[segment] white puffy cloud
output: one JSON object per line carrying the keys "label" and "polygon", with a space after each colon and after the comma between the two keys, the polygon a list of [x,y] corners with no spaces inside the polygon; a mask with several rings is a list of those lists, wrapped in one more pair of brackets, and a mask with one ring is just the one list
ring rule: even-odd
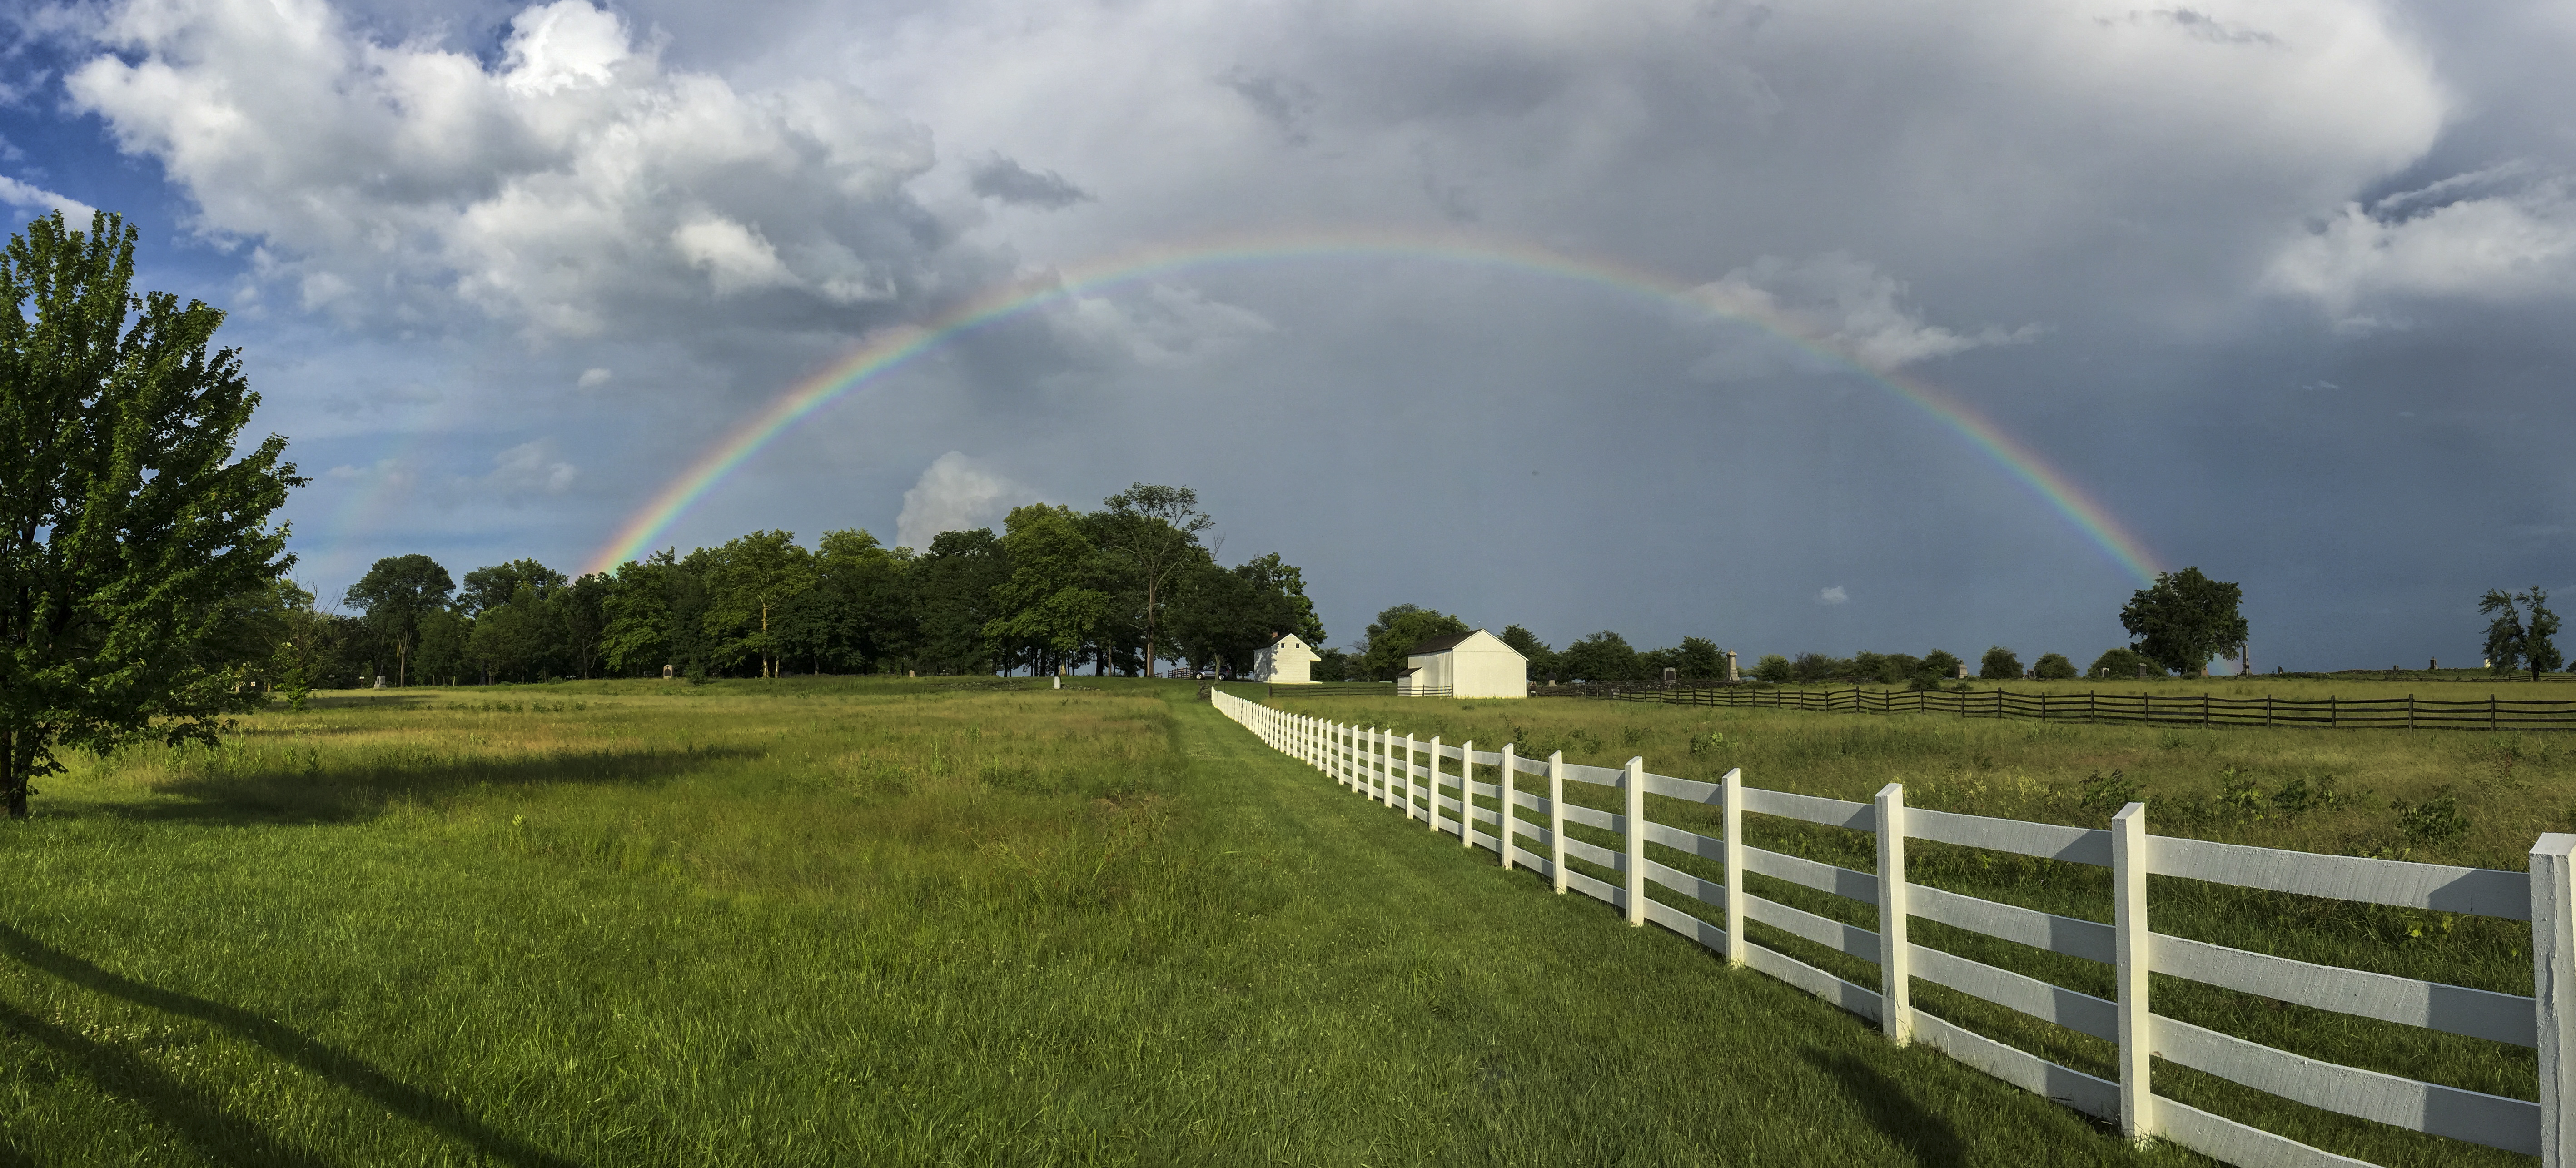
{"label": "white puffy cloud", "polygon": [[2492,303],[2576,293],[2576,192],[2565,175],[2534,175],[2527,166],[2507,166],[2469,173],[2363,205],[2348,202],[2339,213],[2280,249],[2272,258],[2266,281],[2275,290],[2311,299],[2348,329],[2366,329],[2382,322],[2388,303],[2421,298],[2453,298]]}
{"label": "white puffy cloud", "polygon": [[613,377],[612,371],[604,367],[592,367],[584,370],[576,379],[576,387],[582,389],[592,389],[608,383]]}
{"label": "white puffy cloud", "polygon": [[938,533],[995,525],[1013,506],[1038,499],[1034,491],[982,466],[976,461],[953,449],[933,461],[912,487],[904,492],[902,508],[897,519],[897,545],[924,550]]}
{"label": "white puffy cloud", "polygon": [[757,90],[664,63],[655,42],[585,0],[561,0],[517,13],[496,64],[422,40],[379,44],[319,0],[129,0],[110,9],[96,35],[110,49],[68,72],[64,85],[78,109],[102,116],[122,150],[151,157],[196,206],[195,227],[212,236],[250,241],[255,274],[293,288],[305,306],[402,330],[438,323],[461,307],[540,340],[599,335],[668,335],[674,321],[861,328],[877,320],[849,310],[940,283],[942,233],[904,190],[932,161],[928,135],[837,80],[791,79]]}
{"label": "white puffy cloud", "polygon": [[1871,369],[1883,371],[1976,348],[2027,342],[2040,332],[2036,324],[2008,330],[1990,325],[1967,334],[1927,323],[1909,303],[1905,284],[1867,263],[1841,252],[1795,262],[1769,256],[1691,291],[1691,297],[1721,315],[1751,319],[1827,347]]}
{"label": "white puffy cloud", "polygon": [[1817,604],[1827,606],[1845,605],[1849,599],[1846,589],[1842,586],[1830,586],[1821,589],[1814,599]]}
{"label": "white puffy cloud", "polygon": [[33,216],[40,216],[55,210],[62,211],[68,225],[77,230],[86,230],[95,209],[87,204],[0,174],[0,201]]}

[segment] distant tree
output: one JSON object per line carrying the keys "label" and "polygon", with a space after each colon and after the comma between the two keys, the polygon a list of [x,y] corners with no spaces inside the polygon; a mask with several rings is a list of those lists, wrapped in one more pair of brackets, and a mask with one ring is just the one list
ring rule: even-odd
{"label": "distant tree", "polygon": [[816,574],[810,553],[795,543],[792,531],[757,531],[730,541],[714,552],[707,579],[708,605],[703,619],[709,633],[723,639],[727,654],[759,662],[761,677],[776,677],[781,643],[772,621],[779,608],[814,585]]}
{"label": "distant tree", "polygon": [[2058,653],[2048,653],[2039,658],[2033,668],[2033,676],[2040,680],[2070,680],[2079,677],[2078,672],[2067,657]]}
{"label": "distant tree", "polygon": [[1102,545],[1123,560],[1131,577],[1142,594],[1142,620],[1148,673],[1158,658],[1156,643],[1160,628],[1161,609],[1173,579],[1202,554],[1198,535],[1213,525],[1213,518],[1198,510],[1196,493],[1188,488],[1139,483],[1107,498]]}
{"label": "distant tree", "polygon": [[694,627],[696,622],[683,616],[682,592],[696,592],[694,579],[684,584],[674,549],[650,553],[643,561],[629,561],[614,571],[616,586],[602,598],[603,628],[600,648],[611,671],[631,675],[655,675],[664,665],[684,666],[679,633],[683,626]]}
{"label": "distant tree", "polygon": [[1645,670],[1637,652],[1620,634],[1610,630],[1603,630],[1570,643],[1561,653],[1561,662],[1569,677],[1586,681],[1636,680],[1645,677]]}
{"label": "distant tree", "polygon": [[591,572],[555,588],[545,601],[553,611],[553,626],[561,635],[560,655],[572,674],[586,680],[600,660],[607,622],[606,599],[615,586],[614,577]]}
{"label": "distant tree", "polygon": [[987,620],[983,635],[999,654],[1022,650],[1033,652],[1032,668],[1069,661],[1093,639],[1109,608],[1110,595],[1094,585],[1100,573],[1097,553],[1071,509],[1041,502],[1014,508],[1007,517],[1002,545],[1010,561],[1010,576],[991,590],[996,614]]}
{"label": "distant tree", "polygon": [[516,596],[510,602],[487,608],[473,620],[466,654],[489,675],[523,682],[538,679],[558,638],[552,626],[553,611],[538,597],[534,584],[523,581]]}
{"label": "distant tree", "polygon": [[1396,605],[1382,611],[1366,630],[1366,650],[1359,664],[1359,673],[1366,679],[1382,681],[1393,680],[1405,668],[1412,648],[1430,639],[1471,632],[1471,627],[1456,617],[1407,603]]}
{"label": "distant tree", "polygon": [[1948,681],[1958,676],[1963,664],[1961,659],[1945,650],[1935,649],[1926,654],[1922,659],[1915,676]]}
{"label": "distant tree", "polygon": [[284,585],[295,590],[283,615],[278,640],[272,652],[270,670],[279,691],[287,697],[291,711],[304,711],[311,690],[334,678],[342,633],[335,605],[318,605],[313,593],[287,581]]}
{"label": "distant tree", "polygon": [[452,683],[462,675],[471,658],[469,651],[472,622],[452,609],[440,609],[421,615],[417,625],[418,642],[411,662],[422,668],[425,680],[434,685],[442,678]]}
{"label": "distant tree", "polygon": [[[2492,671],[2499,673],[2513,672],[2518,666],[2527,666],[2536,682],[2540,673],[2557,670],[2564,663],[2552,640],[2560,627],[2559,618],[2544,606],[2548,595],[2536,585],[2520,595],[2492,589],[2481,598],[2480,613],[2492,615],[2485,647]],[[2518,605],[2530,611],[2527,621],[2517,609]]]}
{"label": "distant tree", "polygon": [[2134,638],[2131,648],[2172,671],[2188,675],[2206,675],[2208,662],[2215,657],[2241,655],[2248,639],[2248,624],[2240,612],[2242,596],[2239,584],[2212,580],[2194,566],[2178,572],[2160,573],[2152,586],[2136,591],[2120,613],[2121,622]]}
{"label": "distant tree", "polygon": [[1766,654],[1759,659],[1752,673],[1759,680],[1774,684],[1784,684],[1793,679],[1793,667],[1788,658],[1779,654]]}
{"label": "distant tree", "polygon": [[233,350],[210,347],[222,313],[165,293],[131,294],[137,231],[112,214],[94,214],[87,233],[71,232],[59,211],[32,223],[0,253],[0,465],[0,799],[13,819],[29,813],[30,779],[57,772],[59,746],[102,752],[138,738],[213,743],[224,716],[265,700],[240,683],[273,650],[244,642],[236,600],[268,594],[291,565],[284,526],[267,526],[289,489],[304,484],[275,434],[245,453],[236,443],[258,404]]}
{"label": "distant tree", "polygon": [[2019,680],[2023,675],[2023,668],[2017,656],[2010,650],[2000,646],[1992,646],[1982,655],[1978,677],[1983,680]]}
{"label": "distant tree", "polygon": [[1851,668],[1850,662],[1819,652],[1805,652],[1789,663],[1790,678],[1801,684],[1812,684],[1847,674]]}
{"label": "distant tree", "polygon": [[396,685],[407,685],[408,654],[417,637],[417,624],[424,615],[444,608],[455,585],[447,570],[425,554],[414,554],[379,559],[347,593],[348,602],[362,611],[365,624],[391,648],[398,660]]}
{"label": "distant tree", "polygon": [[992,669],[992,658],[982,630],[995,613],[991,590],[1011,576],[1008,554],[990,528],[939,533],[909,570],[911,619],[917,635],[912,666],[928,672],[981,673]]}
{"label": "distant tree", "polygon": [[1350,673],[1354,660],[1345,650],[1337,648],[1323,648],[1318,650],[1318,660],[1310,666],[1310,679],[1319,682],[1342,682],[1352,680]]}
{"label": "distant tree", "polygon": [[540,601],[551,599],[555,591],[568,583],[567,576],[534,559],[523,558],[468,571],[456,598],[456,605],[469,617],[514,600],[522,584],[530,587]]}
{"label": "distant tree", "polygon": [[2166,669],[2160,664],[2131,648],[2117,647],[2102,653],[2086,671],[2086,676],[2097,679],[2114,680],[2133,679],[2140,676],[2141,666],[2146,671],[2145,675],[2160,679],[2168,676]]}
{"label": "distant tree", "polygon": [[1560,677],[1561,665],[1557,653],[1548,645],[1522,626],[1510,623],[1499,635],[1499,639],[1524,657],[1528,676],[1534,679]]}
{"label": "distant tree", "polygon": [[1719,647],[1712,641],[1695,637],[1684,637],[1673,652],[1679,676],[1690,679],[1723,679],[1725,670],[1724,657]]}

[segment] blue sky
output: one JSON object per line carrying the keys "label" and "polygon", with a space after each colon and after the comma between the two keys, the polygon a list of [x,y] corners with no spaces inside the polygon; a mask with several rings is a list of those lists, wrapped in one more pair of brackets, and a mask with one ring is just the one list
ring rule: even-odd
{"label": "blue sky", "polygon": [[717,487],[668,532],[683,548],[760,528],[864,528],[913,543],[1035,498],[1088,505],[1137,479],[1193,485],[1219,519],[1229,560],[1275,549],[1303,567],[1336,644],[1388,604],[1413,601],[1563,641],[1606,626],[1648,645],[1697,634],[1747,652],[2016,648],[2088,658],[2122,639],[2115,612],[2137,581],[2044,498],[1829,353],[1943,388],[2099,498],[2164,564],[2243,583],[2258,667],[2343,668],[2475,659],[2483,589],[2574,586],[2569,482],[2576,301],[2575,17],[2565,5],[1921,3],[1801,4],[1312,3],[555,5],[134,0],[15,8],[0,61],[0,208],[16,225],[59,204],[118,210],[143,229],[145,282],[225,307],[273,428],[316,482],[289,505],[303,577],[330,593],[379,556],[425,550],[457,570],[525,555],[571,569],[734,423],[839,356],[998,285],[1208,237],[1353,230],[1536,246],[1650,272],[1806,342],[1583,283],[1386,254],[1198,267],[1096,291],[950,344],[816,414]]}

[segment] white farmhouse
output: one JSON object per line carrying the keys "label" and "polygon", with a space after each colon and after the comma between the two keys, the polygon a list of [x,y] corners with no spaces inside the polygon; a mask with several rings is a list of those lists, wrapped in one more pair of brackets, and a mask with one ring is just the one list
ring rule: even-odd
{"label": "white farmhouse", "polygon": [[1256,653],[1251,680],[1274,684],[1312,684],[1310,668],[1321,657],[1292,632],[1284,635]]}
{"label": "white farmhouse", "polygon": [[1462,698],[1523,698],[1528,696],[1527,663],[1523,656],[1490,632],[1480,629],[1466,634],[1437,638],[1416,645],[1408,654],[1408,668],[1398,676],[1397,691],[1400,696],[1422,696],[1437,694]]}

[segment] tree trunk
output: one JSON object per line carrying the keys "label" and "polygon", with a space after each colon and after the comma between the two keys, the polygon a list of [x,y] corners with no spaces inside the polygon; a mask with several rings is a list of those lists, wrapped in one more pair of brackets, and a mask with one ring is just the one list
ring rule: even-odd
{"label": "tree trunk", "polygon": [[12,730],[0,736],[0,792],[5,792],[8,818],[25,819],[29,813],[26,767],[20,764],[18,746],[19,731]]}

